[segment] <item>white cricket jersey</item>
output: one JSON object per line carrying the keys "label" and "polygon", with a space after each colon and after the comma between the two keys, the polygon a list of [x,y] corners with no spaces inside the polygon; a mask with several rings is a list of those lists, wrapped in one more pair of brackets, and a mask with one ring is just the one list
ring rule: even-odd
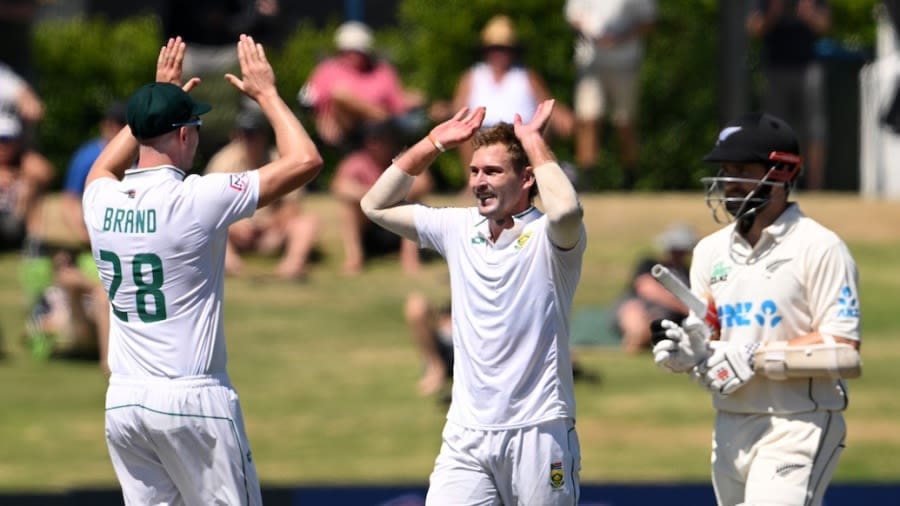
{"label": "white cricket jersey", "polygon": [[580,275],[586,240],[584,229],[577,245],[570,250],[561,250],[552,243],[547,234],[547,218],[534,207],[515,217],[515,225],[501,234],[496,243],[491,242],[487,220],[474,208],[432,208],[416,205],[415,222],[421,246],[438,251],[448,262],[451,284],[454,360],[452,401],[447,417],[449,421],[470,429],[487,430],[521,428],[554,419],[575,417],[575,404],[569,342],[569,318],[574,294]]}
{"label": "white cricket jersey", "polygon": [[482,106],[486,107],[485,116],[481,127],[490,127],[501,122],[512,123],[517,112],[521,117],[526,124],[534,114],[537,107],[537,101],[534,95],[528,73],[523,67],[511,67],[499,82],[495,80],[492,69],[486,63],[478,63],[472,68],[471,81],[471,91],[467,105],[473,110]]}
{"label": "white cricket jersey", "polygon": [[[860,321],[857,268],[849,250],[838,236],[801,212],[796,203],[790,205],[773,224],[765,228],[754,249],[736,232],[734,223],[708,236],[699,242],[694,251],[691,269],[691,290],[705,300],[709,294],[715,301],[721,325],[721,339],[765,342],[789,340],[818,330],[821,334],[859,340]],[[757,374],[743,387],[727,397],[713,396],[716,409],[729,412],[786,414],[824,410],[843,410],[847,404],[847,391],[843,381],[826,378],[801,378],[778,381]]]}
{"label": "white cricket jersey", "polygon": [[96,179],[86,189],[83,197],[84,217],[101,280],[110,297],[109,365],[113,375],[165,377],[171,378],[226,373],[226,360],[223,320],[224,260],[228,226],[237,220],[251,216],[256,209],[259,192],[259,177],[256,171],[186,177],[183,171],[170,166],[127,170],[122,181],[109,178]]}

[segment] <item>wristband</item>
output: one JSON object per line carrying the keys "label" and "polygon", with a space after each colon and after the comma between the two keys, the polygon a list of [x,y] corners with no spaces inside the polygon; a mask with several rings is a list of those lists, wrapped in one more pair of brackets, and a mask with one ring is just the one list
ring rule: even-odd
{"label": "wristband", "polygon": [[434,146],[438,151],[442,153],[446,152],[446,148],[439,141],[434,138],[429,134],[426,137]]}

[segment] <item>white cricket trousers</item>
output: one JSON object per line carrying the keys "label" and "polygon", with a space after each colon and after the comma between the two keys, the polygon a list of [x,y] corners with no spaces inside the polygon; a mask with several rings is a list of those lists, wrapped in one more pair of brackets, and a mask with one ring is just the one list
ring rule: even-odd
{"label": "white cricket trousers", "polygon": [[111,459],[127,505],[241,505],[254,506],[262,504],[258,477],[252,460],[243,422],[238,397],[226,375],[192,377],[172,379],[132,378],[112,375],[106,395],[106,439]]}
{"label": "white cricket trousers", "polygon": [[580,447],[573,421],[569,419],[557,419],[533,426],[516,429],[498,430],[478,430],[468,429],[447,421],[442,436],[443,442],[432,473],[426,500],[427,506],[576,506],[579,497]]}
{"label": "white cricket trousers", "polygon": [[713,484],[719,506],[820,506],[844,446],[846,427],[841,412],[820,411],[808,413],[784,415],[742,414],[718,412],[713,439],[712,464]]}

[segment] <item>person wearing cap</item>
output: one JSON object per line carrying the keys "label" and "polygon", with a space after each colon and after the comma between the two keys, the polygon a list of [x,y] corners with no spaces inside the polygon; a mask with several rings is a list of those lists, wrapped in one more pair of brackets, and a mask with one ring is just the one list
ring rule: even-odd
{"label": "person wearing cap", "polygon": [[789,195],[803,167],[799,144],[792,128],[781,119],[766,113],[749,113],[723,127],[713,148],[702,160],[717,166],[717,176],[702,178],[707,187],[707,202],[716,221],[728,225],[701,240],[694,249],[690,273],[690,289],[699,299],[713,302],[717,315],[713,320],[692,314],[681,323],[662,321],[655,332],[658,343],[653,349],[655,362],[665,369],[686,374],[711,392],[716,415],[712,455],[712,477],[718,505],[753,504],[820,505],[845,443],[846,429],[842,413],[849,403],[845,380],[860,375],[860,312],[857,268],[851,253],[839,236],[803,213]]}
{"label": "person wearing cap", "polygon": [[262,46],[243,34],[237,44],[241,77],[226,73],[226,81],[258,104],[274,130],[279,158],[260,167],[230,174],[187,175],[194,162],[203,116],[211,107],[192,98],[187,92],[200,82],[196,77],[180,87],[185,44],[180,38],[171,39],[159,52],[156,82],[142,86],[129,97],[126,113],[127,125],[106,146],[88,173],[82,205],[93,254],[110,302],[109,366],[111,373],[106,398],[106,442],[126,504],[261,504],[260,488],[243,421],[239,399],[227,372],[223,312],[225,251],[229,225],[314,179],[323,162],[312,140],[276,90],[274,73]]}
{"label": "person wearing cap", "polygon": [[425,103],[421,93],[405,89],[394,67],[388,62],[376,56],[373,49],[373,35],[369,26],[357,21],[349,21],[340,25],[336,31],[334,40],[337,54],[322,61],[314,69],[298,94],[298,99],[302,105],[313,110],[317,132],[322,141],[330,145],[353,148],[360,126],[366,122],[377,122],[404,116]]}
{"label": "person wearing cap", "polygon": [[[481,60],[466,70],[458,80],[452,102],[435,102],[430,109],[431,120],[439,122],[450,118],[454,112],[465,106],[470,108],[487,107],[483,127],[487,128],[502,121],[510,123],[518,112],[525,121],[530,120],[539,103],[550,98],[549,87],[538,72],[523,65],[518,59],[522,50],[513,20],[507,15],[495,15],[485,25],[481,33]],[[574,117],[571,110],[557,101],[549,127],[553,132],[565,137],[571,135],[574,127]],[[471,158],[472,148],[468,143],[459,147],[460,159],[464,166]]]}
{"label": "person wearing cap", "polygon": [[607,115],[616,131],[622,169],[623,190],[631,190],[637,178],[640,149],[639,135],[636,129],[637,124],[640,88],[640,68],[644,56],[643,41],[652,28],[657,15],[657,0],[567,0],[564,8],[566,19],[576,33],[574,55],[576,78],[574,94],[574,104],[576,120],[575,156],[582,187],[591,188],[594,169],[600,154],[602,122]]}
{"label": "person wearing cap", "polygon": [[13,114],[0,112],[0,251],[6,251],[20,249],[26,244],[26,238],[30,243],[39,244],[42,232],[40,211],[44,196],[54,174],[54,167],[43,155],[33,149],[27,148],[23,138],[23,125],[19,117]]}
{"label": "person wearing cap", "polygon": [[650,324],[653,320],[666,319],[679,322],[688,315],[688,309],[685,304],[663,287],[650,273],[655,264],[662,264],[687,285],[689,278],[690,256],[697,239],[696,234],[691,226],[680,222],[672,225],[657,238],[657,255],[642,257],[634,271],[624,294],[615,305],[613,312],[615,323],[615,330],[621,337],[624,351],[634,353],[648,349],[651,342]]}
{"label": "person wearing cap", "polygon": [[[307,275],[307,265],[312,251],[318,240],[321,224],[318,216],[303,210],[301,204],[303,189],[301,188],[256,211],[252,217],[235,222],[229,229],[225,260],[226,273],[240,276],[243,272],[243,260],[241,255],[248,252],[256,252],[266,255],[281,254],[281,259],[276,269],[276,275],[283,280],[304,280]],[[277,159],[279,153],[271,146],[268,122],[260,111],[249,109],[240,113],[236,119],[231,141],[214,154],[205,168],[205,174],[224,173],[239,173],[249,168],[258,167]]]}

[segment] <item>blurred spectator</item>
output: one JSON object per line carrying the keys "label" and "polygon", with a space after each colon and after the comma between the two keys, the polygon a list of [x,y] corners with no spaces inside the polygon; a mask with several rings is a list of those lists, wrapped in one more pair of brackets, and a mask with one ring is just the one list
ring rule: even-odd
{"label": "blurred spectator", "polygon": [[180,35],[187,44],[183,65],[183,74],[186,78],[201,77],[204,83],[191,93],[198,100],[217,104],[215,108],[204,116],[204,132],[198,147],[198,163],[204,163],[227,142],[237,115],[244,109],[252,108],[256,105],[222,78],[226,72],[237,74],[238,60],[235,42],[242,33],[252,35],[258,43],[264,41],[264,36],[276,22],[279,11],[279,0],[165,0],[162,15],[163,32],[166,39]]}
{"label": "blurred spectator", "polygon": [[[318,239],[320,224],[319,217],[302,210],[301,205],[302,190],[298,190],[256,211],[252,217],[235,222],[229,227],[225,264],[226,272],[233,275],[241,274],[243,267],[242,253],[255,252],[268,255],[281,253],[281,259],[276,269],[277,276],[283,279],[301,280],[306,278],[309,258]],[[245,110],[237,116],[232,141],[214,155],[207,166],[206,173],[235,173],[264,165],[277,158],[277,152],[271,144],[268,126],[261,111]]]}
{"label": "blurred spectator", "polygon": [[574,100],[577,125],[575,138],[576,158],[582,187],[590,187],[601,144],[602,120],[607,114],[616,130],[621,154],[623,188],[630,191],[637,177],[640,149],[637,127],[640,86],[640,70],[644,55],[643,39],[651,29],[657,14],[656,0],[566,0],[565,17],[576,32],[575,55],[576,82]]}
{"label": "blurred spectator", "polygon": [[126,124],[125,114],[126,110],[124,102],[114,102],[107,107],[99,125],[99,137],[91,140],[80,146],[72,158],[67,170],[61,195],[62,217],[70,233],[74,234],[80,245],[87,246],[89,241],[86,228],[83,220],[82,197],[84,190],[85,180],[91,167],[103,148]]}
{"label": "blurred spectator", "polygon": [[[404,308],[404,315],[409,332],[424,364],[424,371],[417,385],[419,393],[424,396],[432,395],[441,392],[453,376],[453,351],[451,306],[449,302],[439,306],[432,304],[422,292],[415,291],[408,294]],[[599,377],[596,372],[585,369],[572,355],[573,380],[590,383],[598,381]],[[449,396],[445,399],[449,401]]]}
{"label": "blurred spectator", "polygon": [[430,395],[440,392],[452,377],[453,365],[452,322],[449,303],[440,307],[433,306],[423,294],[417,291],[409,294],[406,299],[404,312],[406,322],[412,338],[424,363],[424,372],[418,383],[418,390],[421,395]]}
{"label": "blurred spectator", "polygon": [[20,249],[25,243],[26,237],[38,241],[41,236],[40,208],[44,194],[53,177],[54,169],[47,159],[35,151],[24,147],[22,124],[18,117],[8,113],[0,113],[0,250]]}
{"label": "blurred spectator", "polygon": [[824,94],[824,67],[816,60],[815,47],[817,39],[831,28],[831,16],[828,0],[758,0],[756,7],[747,18],[746,25],[748,31],[753,37],[762,38],[761,61],[765,79],[763,106],[767,112],[783,119],[797,128],[800,144],[805,146],[806,187],[811,190],[824,189],[825,145],[827,134],[827,118]]}
{"label": "blurred spectator", "polygon": [[[481,106],[486,106],[486,115],[481,127],[486,128],[501,122],[512,123],[516,113],[526,122],[530,120],[538,103],[551,98],[545,81],[537,72],[523,65],[519,60],[521,49],[513,21],[506,15],[497,15],[490,19],[481,32],[481,60],[468,69],[458,80],[452,103],[442,101],[433,103],[430,112],[431,120],[441,122],[449,118],[463,107],[467,106],[471,109]],[[553,132],[566,137],[572,134],[574,126],[574,116],[569,108],[557,101],[549,124]],[[459,145],[459,157],[465,167],[471,159],[473,149],[470,143]]]}
{"label": "blurred spectator", "polygon": [[183,68],[184,75],[189,77],[216,74],[220,74],[238,64],[235,41],[241,33],[256,37],[266,33],[268,25],[272,23],[279,10],[278,0],[193,0],[189,2],[170,0],[165,8],[162,21],[166,39],[180,35],[187,44]]}
{"label": "blurred spectator", "polygon": [[[366,124],[362,129],[362,147],[349,155],[339,164],[331,184],[331,192],[338,199],[340,206],[341,233],[344,254],[343,273],[351,276],[360,273],[366,258],[399,249],[401,266],[408,275],[418,272],[420,265],[419,248],[415,242],[404,239],[368,220],[361,211],[360,201],[398,153],[401,146],[401,132],[393,120]],[[433,181],[426,171],[415,180],[407,198],[410,202],[419,200],[432,189]]]}
{"label": "blurred spectator", "polygon": [[356,147],[356,136],[362,123],[383,121],[395,117],[398,125],[404,127],[404,135],[412,135],[424,122],[419,113],[425,101],[421,93],[404,89],[394,67],[386,61],[378,58],[373,51],[373,35],[369,27],[360,22],[350,21],[339,26],[335,34],[335,44],[337,54],[319,63],[313,70],[309,78],[298,94],[298,99],[302,105],[313,109],[317,133],[321,140],[327,144],[351,149]]}
{"label": "blurred spectator", "polygon": [[651,268],[657,263],[664,265],[687,285],[689,285],[690,256],[697,241],[697,235],[690,226],[682,224],[674,224],[657,238],[658,257],[645,257],[640,260],[632,276],[625,293],[614,308],[615,325],[622,338],[622,346],[626,352],[634,353],[649,348],[651,335],[650,324],[655,319],[669,319],[679,323],[688,315],[688,308],[651,276]]}
{"label": "blurred spectator", "polygon": [[42,290],[33,307],[27,327],[29,344],[34,354],[40,357],[99,361],[102,372],[108,375],[107,354],[109,323],[109,310],[107,294],[98,279],[95,265],[89,256],[88,263],[76,262],[74,252],[59,250],[52,257],[53,276],[51,285]]}
{"label": "blurred spectator", "polygon": [[17,115],[24,121],[33,123],[43,119],[44,105],[38,95],[27,82],[7,65],[0,63],[0,114],[8,114]]}

